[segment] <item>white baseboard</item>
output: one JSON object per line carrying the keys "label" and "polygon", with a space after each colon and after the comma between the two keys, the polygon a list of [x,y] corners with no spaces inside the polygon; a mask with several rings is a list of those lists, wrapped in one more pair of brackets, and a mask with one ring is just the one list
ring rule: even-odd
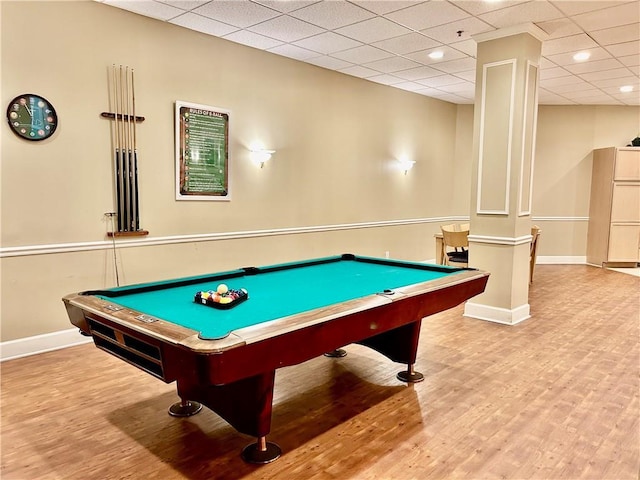
{"label": "white baseboard", "polygon": [[76,345],[92,342],[92,338],[82,336],[77,328],[74,328],[66,330],[3,342],[0,343],[0,362],[60,349]]}
{"label": "white baseboard", "polygon": [[502,308],[468,302],[466,301],[463,316],[472,318],[510,325],[514,325],[523,321],[531,317],[530,312],[530,305],[526,304],[511,310]]}
{"label": "white baseboard", "polygon": [[536,260],[536,264],[587,264],[586,256],[537,256]]}

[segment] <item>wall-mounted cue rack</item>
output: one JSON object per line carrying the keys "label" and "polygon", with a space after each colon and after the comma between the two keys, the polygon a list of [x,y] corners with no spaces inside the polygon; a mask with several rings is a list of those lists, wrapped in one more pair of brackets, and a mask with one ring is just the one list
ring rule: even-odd
{"label": "wall-mounted cue rack", "polygon": [[112,140],[114,164],[114,186],[117,223],[117,230],[113,221],[113,231],[108,232],[108,236],[137,236],[148,235],[149,231],[140,229],[138,172],[138,157],[136,125],[144,121],[144,117],[136,115],[134,79],[134,72],[132,68],[113,65],[108,72],[109,103],[111,111],[101,113],[102,117],[112,120],[111,136]]}

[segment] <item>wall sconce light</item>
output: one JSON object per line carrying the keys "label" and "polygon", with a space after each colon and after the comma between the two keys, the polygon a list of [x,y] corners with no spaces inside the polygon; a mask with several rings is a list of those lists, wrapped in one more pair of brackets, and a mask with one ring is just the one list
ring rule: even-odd
{"label": "wall sconce light", "polygon": [[273,153],[275,153],[275,150],[257,149],[251,149],[251,158],[254,163],[260,165],[260,168],[263,168],[265,163],[271,159]]}
{"label": "wall sconce light", "polygon": [[403,159],[399,160],[398,161],[399,169],[404,171],[405,176],[406,175],[408,171],[412,169],[416,162],[411,160]]}

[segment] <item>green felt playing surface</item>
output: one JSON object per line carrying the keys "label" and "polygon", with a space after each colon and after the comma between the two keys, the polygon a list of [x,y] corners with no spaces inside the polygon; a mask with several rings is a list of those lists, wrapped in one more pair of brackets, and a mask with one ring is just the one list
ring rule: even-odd
{"label": "green felt playing surface", "polygon": [[[127,294],[128,286],[111,290],[125,294],[115,297],[100,295],[105,300],[200,332],[200,336],[205,339],[217,339],[226,337],[231,331],[318,308],[413,284],[436,279],[458,271],[454,269],[434,270],[425,265],[391,261],[383,264],[349,260],[337,260],[319,264],[293,267],[251,275],[239,275],[237,271],[229,272],[229,278],[220,277],[186,285],[167,288],[172,282],[158,282],[159,288],[151,291]],[[194,302],[194,295],[200,291],[215,290],[220,283],[224,283],[231,289],[247,289],[249,296],[248,300],[228,310],[220,310]]]}

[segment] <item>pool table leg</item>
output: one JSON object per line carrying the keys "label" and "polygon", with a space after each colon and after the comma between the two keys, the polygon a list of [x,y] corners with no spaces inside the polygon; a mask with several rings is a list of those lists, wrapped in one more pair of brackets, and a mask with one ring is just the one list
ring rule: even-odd
{"label": "pool table leg", "polygon": [[257,442],[247,445],[242,451],[241,456],[243,460],[249,463],[262,464],[271,463],[281,456],[281,449],[277,444],[266,441],[266,436],[257,437]]}
{"label": "pool table leg", "polygon": [[201,403],[189,400],[181,399],[181,401],[173,404],[169,407],[168,412],[171,416],[180,417],[186,417],[194,415],[198,413],[202,410],[203,406]]}
{"label": "pool table leg", "polygon": [[420,382],[424,380],[424,375],[419,372],[415,372],[414,368],[414,364],[408,364],[408,367],[406,371],[402,371],[397,374],[397,378],[402,381],[409,383],[416,383]]}
{"label": "pool table leg", "polygon": [[367,346],[383,354],[395,362],[407,364],[407,370],[398,373],[397,378],[402,381],[409,383],[416,383],[424,380],[423,374],[415,371],[414,366],[417,356],[417,352],[421,323],[421,319],[397,328],[369,338],[362,340],[356,343]]}
{"label": "pool table leg", "polygon": [[324,353],[324,356],[331,358],[339,358],[343,357],[347,355],[347,352],[343,349],[336,349],[329,352]]}
{"label": "pool table leg", "polygon": [[256,437],[257,441],[247,446],[242,452],[241,456],[246,462],[264,464],[276,460],[281,454],[281,448],[274,443],[266,441],[266,436],[270,431],[275,370],[267,372],[233,382],[220,385],[199,382],[192,378],[183,377],[177,379],[177,386],[178,394],[183,401],[171,407],[179,406],[187,399],[186,403],[195,404],[202,404],[223,418],[239,432]]}

